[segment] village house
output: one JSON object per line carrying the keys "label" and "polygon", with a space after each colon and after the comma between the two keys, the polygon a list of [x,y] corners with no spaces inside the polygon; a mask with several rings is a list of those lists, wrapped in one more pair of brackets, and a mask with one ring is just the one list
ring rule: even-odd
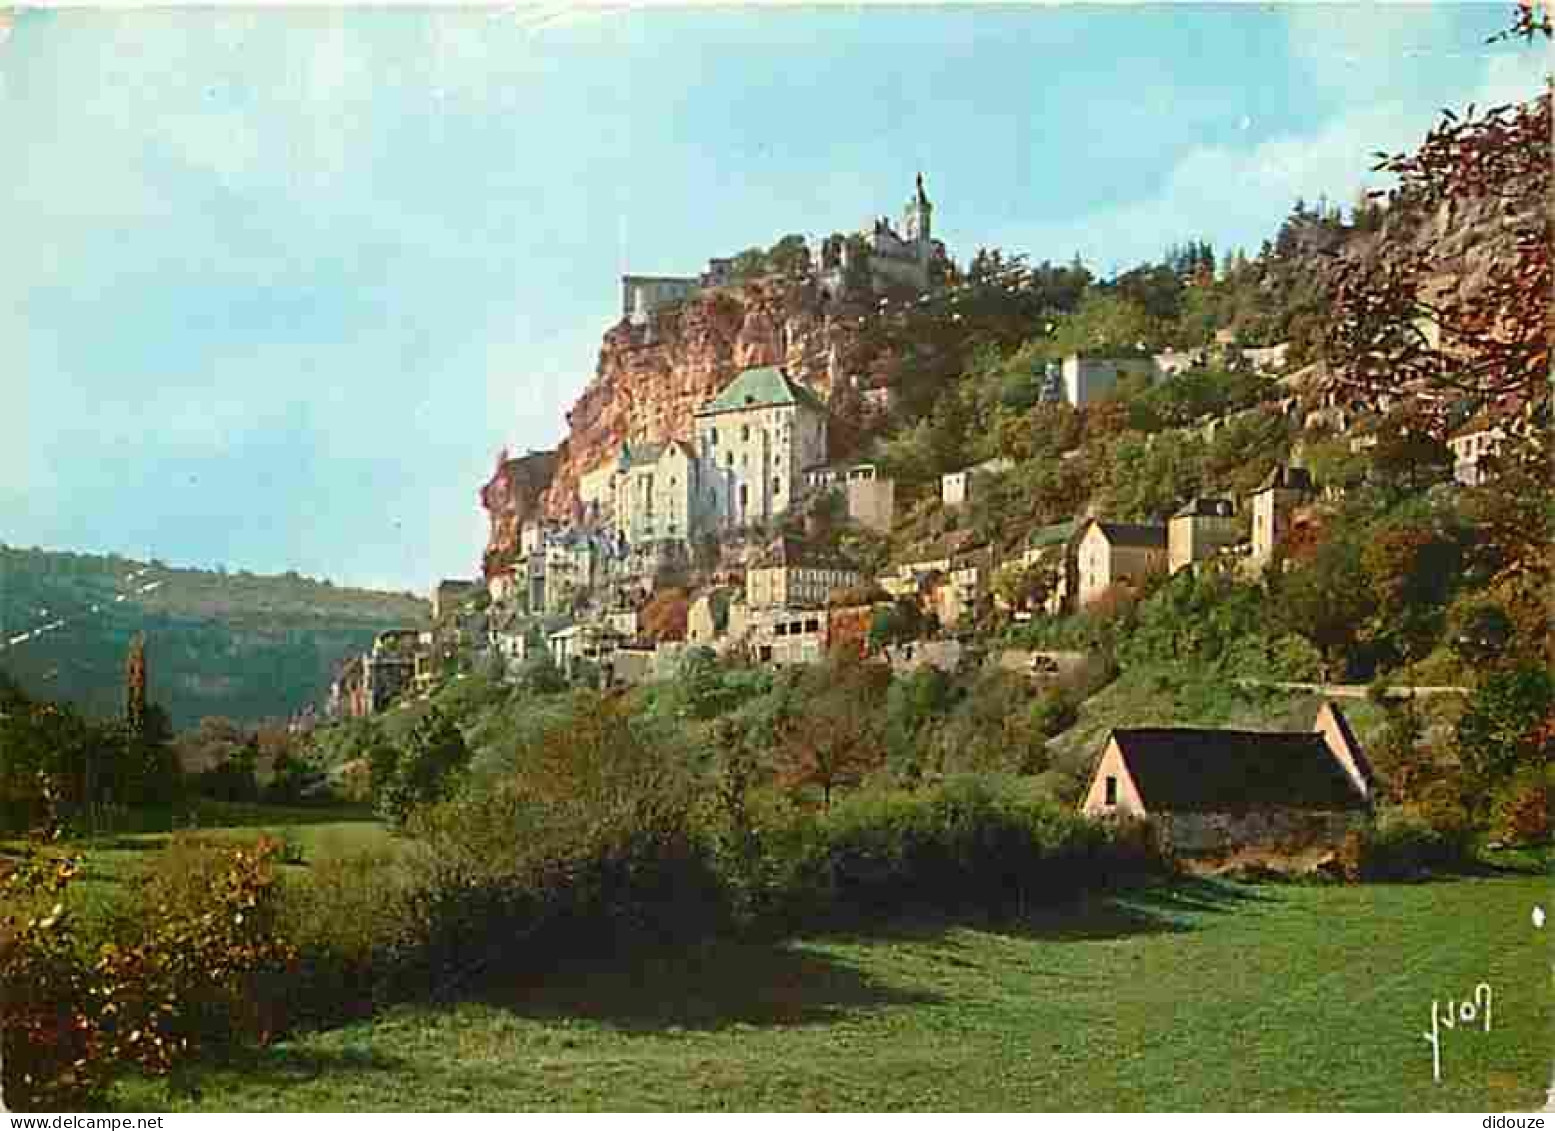
{"label": "village house", "polygon": [[1465,486],[1477,486],[1484,482],[1486,477],[1484,462],[1498,453],[1507,438],[1506,428],[1487,414],[1481,413],[1451,434],[1448,444],[1454,456],[1453,474],[1455,481]]}
{"label": "village house", "polygon": [[739,527],[770,520],[787,512],[804,492],[803,469],[825,464],[827,452],[827,410],[817,395],[773,366],[743,370],[720,394],[704,404],[694,415],[698,449],[703,468],[698,489],[699,505],[715,526]]}
{"label": "village house", "polygon": [[747,626],[747,644],[751,657],[759,663],[781,666],[818,663],[826,654],[828,638],[828,618],[825,610],[817,608],[805,609],[772,607],[751,610]]}
{"label": "village house", "polygon": [[856,568],[836,554],[806,545],[793,538],[785,536],[778,539],[748,568],[746,576],[746,601],[752,609],[775,607],[822,607],[833,591],[858,585],[862,579]]}
{"label": "village house", "polygon": [[445,579],[438,582],[433,591],[431,604],[433,621],[437,621],[452,615],[462,603],[475,596],[482,587],[480,583],[473,580]]}
{"label": "village house", "polygon": [[943,627],[952,628],[974,615],[980,602],[988,593],[993,561],[991,550],[986,546],[956,554],[949,570],[934,589],[933,610]]}
{"label": "village house", "polygon": [[695,532],[697,507],[702,491],[702,470],[690,446],[678,440],[662,444],[650,443],[622,444],[613,477],[614,519],[625,540],[632,545],[664,540],[687,542]]}
{"label": "village house", "polygon": [[1063,401],[1075,407],[1089,405],[1111,394],[1120,380],[1131,377],[1143,378],[1147,383],[1156,382],[1158,375],[1156,360],[1149,356],[1122,357],[1087,353],[1074,353],[1063,358],[1061,364],[1061,389]]}
{"label": "village house", "polygon": [[966,653],[966,648],[960,640],[952,639],[915,640],[887,646],[883,650],[883,654],[894,674],[906,675],[923,668],[931,668],[948,673],[956,671]]}
{"label": "village house", "polygon": [[606,665],[622,640],[603,626],[584,624],[574,624],[549,635],[547,643],[553,663],[564,676],[570,679],[576,674],[579,664],[584,661],[601,666]]}
{"label": "village house", "polygon": [[1223,498],[1195,497],[1175,512],[1168,522],[1168,569],[1173,575],[1195,563],[1208,559],[1225,547],[1240,541],[1240,530],[1231,501]]}
{"label": "village house", "polygon": [[1096,818],[1148,818],[1155,822],[1173,851],[1185,856],[1227,853],[1251,847],[1290,851],[1313,846],[1335,847],[1371,808],[1373,774],[1346,720],[1336,706],[1325,702],[1310,732],[1264,732],[1175,728],[1119,728],[1111,732],[1080,803],[1081,812]]}
{"label": "village house", "polygon": [[1004,473],[1014,468],[1012,461],[1006,458],[996,457],[956,472],[948,473],[941,476],[941,503],[947,508],[960,506],[969,501],[975,491],[977,478]]}
{"label": "village house", "polygon": [[1087,522],[1077,544],[1078,606],[1082,609],[1093,603],[1114,585],[1137,587],[1150,575],[1167,570],[1167,534],[1165,526],[1106,522],[1091,518]]}
{"label": "village house", "polygon": [[812,493],[834,489],[839,491],[843,500],[847,517],[865,527],[881,533],[889,533],[894,522],[895,480],[880,474],[871,462],[810,468],[804,472],[806,491]]}
{"label": "village house", "polygon": [[728,632],[733,592],[726,588],[718,587],[698,595],[689,605],[687,620],[687,643],[713,646],[717,640]]}
{"label": "village house", "polygon": [[1313,484],[1310,474],[1306,469],[1277,464],[1252,496],[1252,545],[1250,563],[1254,568],[1262,568],[1272,559],[1275,549],[1289,528],[1294,510],[1313,494]]}

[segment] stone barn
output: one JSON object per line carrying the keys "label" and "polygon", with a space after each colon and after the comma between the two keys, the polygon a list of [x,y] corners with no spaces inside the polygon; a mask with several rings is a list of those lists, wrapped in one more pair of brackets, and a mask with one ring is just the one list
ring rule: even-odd
{"label": "stone barn", "polygon": [[1180,856],[1216,856],[1252,849],[1295,852],[1316,847],[1334,847],[1370,811],[1374,777],[1346,720],[1333,704],[1323,705],[1312,730],[1304,732],[1265,732],[1180,728],[1118,728],[1110,734],[1081,803],[1082,812],[1093,817],[1148,818],[1155,822],[1167,844]]}

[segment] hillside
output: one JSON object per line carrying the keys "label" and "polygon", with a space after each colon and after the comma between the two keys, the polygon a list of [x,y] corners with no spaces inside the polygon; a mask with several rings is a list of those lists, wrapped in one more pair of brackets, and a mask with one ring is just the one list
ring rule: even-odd
{"label": "hillside", "polygon": [[210,714],[244,721],[287,716],[322,698],[334,666],[346,655],[369,645],[377,631],[427,622],[428,603],[411,595],[340,587],[291,574],[267,576],[216,573],[124,558],[0,546],[0,666],[32,693],[72,701],[90,715],[108,716],[121,710],[124,656],[134,633],[146,632],[152,697],[169,711],[176,727],[185,727]]}

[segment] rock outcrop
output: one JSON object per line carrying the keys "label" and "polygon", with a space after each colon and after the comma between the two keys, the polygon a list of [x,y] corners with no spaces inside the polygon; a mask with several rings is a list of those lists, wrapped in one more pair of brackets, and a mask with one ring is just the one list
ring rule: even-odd
{"label": "rock outcrop", "polygon": [[483,572],[488,578],[518,552],[520,527],[530,519],[540,516],[543,496],[552,481],[557,464],[557,452],[532,452],[522,457],[510,458],[505,450],[498,457],[493,477],[481,488],[480,499],[489,516],[489,537],[483,560]]}
{"label": "rock outcrop", "polygon": [[794,379],[828,400],[841,381],[851,335],[829,312],[829,299],[815,284],[772,278],[702,292],[679,305],[656,311],[644,327],[621,321],[605,333],[594,378],[567,414],[568,434],[556,453],[555,473],[543,500],[544,513],[559,521],[576,515],[579,478],[608,460],[624,441],[657,443],[692,439],[694,410],[718,393],[742,368],[779,365]]}

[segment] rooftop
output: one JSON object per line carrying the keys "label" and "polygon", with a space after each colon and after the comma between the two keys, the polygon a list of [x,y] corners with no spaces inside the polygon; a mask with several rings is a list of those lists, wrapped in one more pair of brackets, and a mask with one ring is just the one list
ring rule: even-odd
{"label": "rooftop", "polygon": [[744,370],[717,395],[697,410],[695,415],[700,416],[759,407],[783,405],[800,405],[824,414],[826,410],[825,405],[815,393],[806,387],[793,381],[778,368],[769,366]]}
{"label": "rooftop", "polygon": [[1325,810],[1364,809],[1366,802],[1318,732],[1285,733],[1176,728],[1127,728],[1112,733],[1147,810],[1229,812],[1261,808],[1292,808]]}
{"label": "rooftop", "polygon": [[1150,549],[1165,549],[1167,544],[1167,532],[1164,526],[1147,524],[1115,523],[1093,520],[1111,545]]}

